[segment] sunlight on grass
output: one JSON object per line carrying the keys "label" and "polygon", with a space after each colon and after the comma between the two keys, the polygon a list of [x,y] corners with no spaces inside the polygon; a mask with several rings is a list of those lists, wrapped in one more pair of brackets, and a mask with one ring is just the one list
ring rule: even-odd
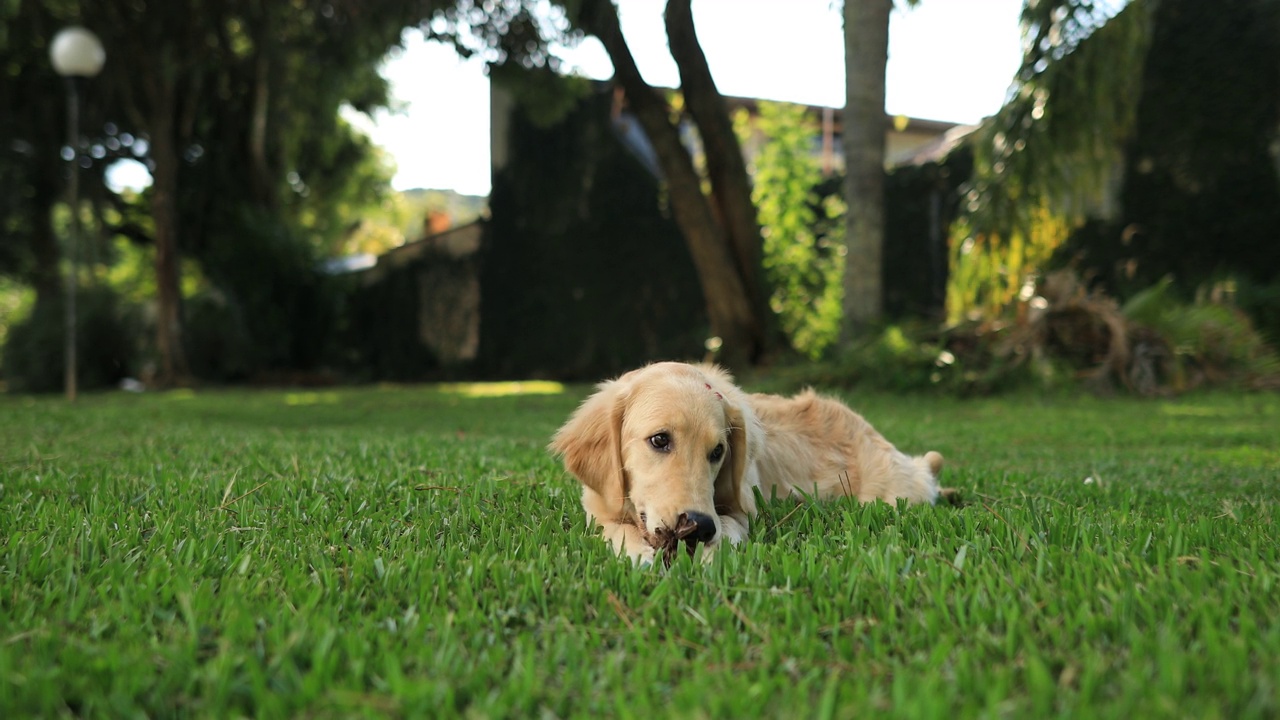
{"label": "sunlight on grass", "polygon": [[1212,450],[1207,452],[1208,457],[1217,463],[1253,468],[1280,468],[1280,453],[1270,449],[1256,446],[1248,445]]}
{"label": "sunlight on grass", "polygon": [[1231,408],[1221,407],[1210,407],[1186,404],[1166,404],[1161,407],[1162,414],[1178,417],[1220,417],[1232,415],[1235,411]]}
{"label": "sunlight on grass", "polygon": [[285,395],[284,403],[289,406],[308,406],[324,404],[336,404],[340,401],[338,394],[333,392],[304,392],[302,393],[289,393]]}
{"label": "sunlight on grass", "polygon": [[470,398],[497,397],[503,397],[525,395],[556,395],[564,392],[564,387],[561,383],[549,381],[519,381],[517,382],[487,382],[442,384],[438,386],[439,392],[459,395]]}
{"label": "sunlight on grass", "polygon": [[195,399],[196,395],[195,391],[187,388],[182,388],[169,391],[164,393],[163,396],[166,400],[175,401],[183,401]]}

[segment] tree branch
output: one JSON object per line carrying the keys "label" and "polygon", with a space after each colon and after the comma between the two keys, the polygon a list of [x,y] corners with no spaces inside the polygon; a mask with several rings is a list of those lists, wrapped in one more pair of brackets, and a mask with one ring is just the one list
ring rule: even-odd
{"label": "tree branch", "polygon": [[668,185],[670,202],[677,222],[684,235],[702,284],[713,332],[719,334],[724,341],[722,360],[732,366],[756,361],[763,347],[763,330],[751,303],[734,254],[701,187],[701,181],[670,117],[668,105],[642,77],[621,31],[616,9],[610,0],[588,0],[583,7],[582,26],[600,39],[614,64],[615,80],[624,88],[629,106],[643,127],[654,150]]}
{"label": "tree branch", "polygon": [[124,237],[134,243],[140,245],[154,245],[155,238],[138,224],[131,222],[127,222],[119,224],[103,223],[104,229],[111,235],[118,235]]}

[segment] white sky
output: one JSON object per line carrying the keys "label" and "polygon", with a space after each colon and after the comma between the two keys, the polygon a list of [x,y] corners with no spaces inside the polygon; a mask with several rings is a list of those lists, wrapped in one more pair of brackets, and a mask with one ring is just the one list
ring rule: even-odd
{"label": "white sky", "polygon": [[[890,53],[886,81],[886,110],[892,114],[968,123],[997,112],[1020,61],[1019,14],[1024,0],[923,0],[916,8],[893,12],[890,31]],[[461,61],[450,47],[424,42],[417,32],[409,34],[406,50],[383,67],[401,108],[394,112],[377,112],[371,120],[349,112],[394,159],[398,170],[392,183],[396,189],[449,188],[468,194],[489,194],[489,91],[481,60]],[[726,94],[840,107],[844,105],[844,55],[840,0],[699,0],[693,4],[696,29],[719,89]],[[679,76],[667,50],[662,20],[663,0],[618,0],[623,30],[646,80],[655,85],[676,86]],[[602,79],[612,76],[611,64],[599,42],[591,38],[565,56],[571,66],[590,77]]]}
{"label": "white sky", "polygon": [[[969,123],[997,112],[1022,57],[1018,22],[1023,0],[923,0],[916,8],[892,13],[885,107],[892,114]],[[843,107],[845,87],[842,3],[825,0],[699,0],[693,4],[697,31],[719,89],[726,94]],[[459,61],[451,48],[426,42],[415,34],[401,57],[388,63],[384,70],[396,97],[408,105],[404,114],[376,113],[370,133],[395,159],[398,171],[392,184],[397,188],[451,188],[467,194],[487,195],[490,186],[488,88],[481,60]],[[647,82],[670,87],[678,84],[678,71],[668,52],[662,18],[663,0],[619,0],[623,30]],[[591,38],[565,56],[570,65],[592,78],[609,78],[613,71],[601,43]]]}

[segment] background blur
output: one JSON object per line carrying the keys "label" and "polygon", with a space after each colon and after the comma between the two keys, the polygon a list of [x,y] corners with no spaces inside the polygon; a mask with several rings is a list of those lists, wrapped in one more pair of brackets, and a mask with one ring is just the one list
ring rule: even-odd
{"label": "background blur", "polygon": [[[1280,4],[1266,0],[1205,3],[1192,0],[958,0],[805,2],[464,0],[192,0],[188,2],[17,0],[0,5],[0,370],[11,393],[63,390],[69,282],[75,284],[76,372],[81,389],[229,383],[292,384],[485,378],[592,380],[659,358],[716,359],[742,372],[765,366],[796,381],[982,394],[1032,384],[1163,395],[1208,383],[1280,387],[1280,237]],[[99,37],[107,58],[98,76],[67,80],[49,62],[54,34],[81,25]],[[72,119],[68,82],[80,103]]]}

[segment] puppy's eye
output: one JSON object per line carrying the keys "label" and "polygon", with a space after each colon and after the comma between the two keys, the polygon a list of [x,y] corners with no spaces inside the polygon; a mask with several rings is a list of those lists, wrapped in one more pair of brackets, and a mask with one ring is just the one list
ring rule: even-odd
{"label": "puppy's eye", "polygon": [[711,462],[717,462],[721,460],[725,453],[725,447],[723,443],[716,446],[711,452],[708,457]]}
{"label": "puppy's eye", "polygon": [[671,449],[671,439],[668,433],[658,433],[648,438],[648,442],[654,449],[665,452]]}

